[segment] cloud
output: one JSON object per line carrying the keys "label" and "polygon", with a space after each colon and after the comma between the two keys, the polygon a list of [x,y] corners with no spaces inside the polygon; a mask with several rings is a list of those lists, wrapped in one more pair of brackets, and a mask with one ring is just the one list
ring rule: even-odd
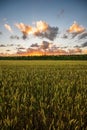
{"label": "cloud", "polygon": [[80,48],[82,46],[76,45],[75,44],[74,48]]}
{"label": "cloud", "polygon": [[7,24],[4,24],[4,26],[8,31],[13,32],[11,26]]}
{"label": "cloud", "polygon": [[28,37],[26,36],[32,32],[32,27],[29,26],[22,23],[18,23],[20,24],[16,23],[15,26],[22,32],[23,36],[22,38],[25,39]]}
{"label": "cloud", "polygon": [[29,47],[37,47],[35,48],[39,47],[38,43],[34,43],[36,44],[33,44]]}
{"label": "cloud", "polygon": [[64,14],[64,9],[62,9],[58,12],[57,16],[58,18],[62,15]]}
{"label": "cloud", "polygon": [[67,39],[68,37],[68,35],[67,34],[63,34],[61,38]]}
{"label": "cloud", "polygon": [[46,42],[48,41],[43,41],[40,47],[41,49],[45,50],[51,48],[52,43]]}
{"label": "cloud", "polygon": [[28,55],[32,56],[36,56],[47,55],[67,55],[68,53],[68,52],[62,49],[58,49],[54,50],[47,49],[47,46],[45,50],[44,50],[40,48],[35,49],[31,48],[28,48],[25,52],[18,50],[17,54],[20,55],[24,55],[28,56]]}
{"label": "cloud", "polygon": [[83,54],[87,54],[87,49],[83,49],[82,52]]}
{"label": "cloud", "polygon": [[42,21],[38,21],[35,23],[35,27],[30,26],[23,23],[16,23],[15,26],[21,31],[23,35],[23,39],[26,39],[28,35],[32,35],[43,38],[46,38],[53,41],[56,37],[58,32],[58,27],[53,27],[49,26],[46,22]]}
{"label": "cloud", "polygon": [[0,30],[0,35],[2,35],[2,32]]}
{"label": "cloud", "polygon": [[85,31],[85,28],[81,26],[75,21],[74,22],[67,31],[70,33],[78,33],[76,34],[81,33]]}
{"label": "cloud", "polygon": [[34,48],[42,50],[46,50],[52,48],[52,43],[45,41],[43,41],[40,45],[37,43],[31,45],[30,47],[32,47],[32,50]]}
{"label": "cloud", "polygon": [[82,44],[81,47],[87,47],[87,42],[86,42]]}
{"label": "cloud", "polygon": [[66,33],[65,31],[61,38],[68,39],[70,38],[71,39],[77,36],[80,38],[78,39],[82,39],[82,38],[87,36],[86,29],[82,26],[78,24],[78,23],[74,21],[74,23],[69,27],[70,28],[66,30]]}
{"label": "cloud", "polygon": [[19,47],[16,49],[21,50],[25,50],[27,48],[23,47]]}
{"label": "cloud", "polygon": [[35,37],[36,36],[49,39],[49,40],[53,41],[56,37],[58,33],[58,28],[56,27],[51,27],[49,26],[47,30],[44,32],[39,32],[35,33]]}
{"label": "cloud", "polygon": [[1,43],[0,47],[6,47],[6,45],[2,44]]}
{"label": "cloud", "polygon": [[3,21],[7,21],[7,18],[3,18]]}
{"label": "cloud", "polygon": [[36,28],[34,30],[34,35],[42,38],[46,38],[52,41],[55,39],[58,33],[58,27],[52,27],[45,22],[43,21],[40,21],[36,22]]}
{"label": "cloud", "polygon": [[87,38],[87,31],[83,32],[83,33],[79,35],[78,39],[81,40],[79,39]]}
{"label": "cloud", "polygon": [[85,32],[86,29],[82,26],[80,25],[75,21],[74,22],[67,31],[69,33],[70,33],[72,38],[76,37],[77,35],[82,33]]}
{"label": "cloud", "polygon": [[69,54],[81,54],[82,53],[82,49],[78,48],[73,48],[75,49],[69,49]]}
{"label": "cloud", "polygon": [[13,44],[7,44],[7,46],[11,47],[15,45]]}
{"label": "cloud", "polygon": [[15,35],[10,36],[10,39],[15,39],[19,40],[20,39],[19,36]]}
{"label": "cloud", "polygon": [[8,49],[7,51],[6,49],[7,52],[12,51]]}

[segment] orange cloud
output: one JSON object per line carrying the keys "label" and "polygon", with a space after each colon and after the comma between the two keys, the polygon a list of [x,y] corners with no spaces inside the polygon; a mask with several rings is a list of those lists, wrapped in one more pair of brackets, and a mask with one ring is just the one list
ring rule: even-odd
{"label": "orange cloud", "polygon": [[83,49],[82,52],[83,54],[87,54],[87,49]]}
{"label": "orange cloud", "polygon": [[73,33],[81,33],[85,31],[85,28],[79,25],[78,23],[74,22],[70,27],[68,30],[68,32]]}
{"label": "orange cloud", "polygon": [[18,29],[21,29],[19,30],[25,34],[30,34],[28,33],[32,32],[32,27],[24,24],[22,23],[18,24],[17,22],[15,25]]}
{"label": "orange cloud", "polygon": [[78,48],[73,48],[75,49],[69,49],[69,54],[72,54],[70,55],[75,54],[81,54],[82,53],[82,49]]}
{"label": "orange cloud", "polygon": [[56,27],[50,27],[46,22],[42,21],[37,21],[35,25],[35,27],[30,26],[22,23],[16,23],[15,25],[23,34],[23,39],[27,38],[27,35],[31,35],[29,34],[35,35],[35,36],[44,38],[44,37],[50,40],[54,40],[55,36],[56,37],[58,30],[58,28]]}
{"label": "orange cloud", "polygon": [[15,25],[23,34],[23,38],[24,40],[27,36],[27,35],[32,33],[32,27],[24,24],[22,23],[18,23],[20,24],[16,23]]}
{"label": "orange cloud", "polygon": [[37,31],[41,32],[46,31],[48,28],[48,24],[47,23],[42,21],[38,21],[37,23],[36,21],[36,32],[39,32]]}
{"label": "orange cloud", "polygon": [[18,24],[17,22],[15,25],[23,34],[23,35],[27,35],[26,36],[30,34],[31,34],[35,35],[39,33],[44,32],[47,30],[48,26],[48,24],[47,23],[42,21],[38,21],[37,23],[36,21],[36,27],[32,27],[28,25],[21,23]]}
{"label": "orange cloud", "polygon": [[7,24],[4,24],[4,26],[8,31],[12,32],[11,26]]}

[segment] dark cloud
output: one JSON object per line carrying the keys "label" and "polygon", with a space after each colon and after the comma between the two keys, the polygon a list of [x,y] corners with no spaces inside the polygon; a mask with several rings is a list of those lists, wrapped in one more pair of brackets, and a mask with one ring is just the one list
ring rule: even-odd
{"label": "dark cloud", "polygon": [[79,35],[78,39],[80,39],[87,38],[87,31],[85,32],[80,35]]}
{"label": "dark cloud", "polygon": [[77,36],[79,40],[87,37],[87,32],[81,33],[83,32],[75,32],[69,33],[68,30],[63,34],[64,35],[60,38],[68,39],[68,38],[72,39],[76,37]]}
{"label": "dark cloud", "polygon": [[2,32],[0,32],[0,35],[2,35]]}
{"label": "dark cloud", "polygon": [[25,50],[27,48],[21,47],[17,48],[17,49],[21,50]]}
{"label": "dark cloud", "polygon": [[82,46],[76,45],[75,44],[74,48],[80,48]]}
{"label": "dark cloud", "polygon": [[63,36],[61,38],[67,39],[68,37],[68,35],[67,34],[63,34]]}
{"label": "dark cloud", "polygon": [[60,37],[62,38],[67,39],[71,38],[70,39],[76,38],[74,37],[78,36],[79,32],[75,32],[69,33],[68,30]]}
{"label": "dark cloud", "polygon": [[86,42],[82,44],[81,47],[87,47],[87,42]]}
{"label": "dark cloud", "polygon": [[2,44],[1,43],[0,47],[6,47],[6,45]]}
{"label": "dark cloud", "polygon": [[18,49],[17,54],[22,55],[24,52],[20,50],[19,51]]}
{"label": "dark cloud", "polygon": [[20,39],[19,36],[15,35],[10,36],[10,39],[15,39],[19,40]]}
{"label": "dark cloud", "polygon": [[34,35],[38,37],[45,38],[46,38],[52,41],[55,39],[58,33],[58,27],[51,27],[49,26],[47,30],[44,32],[36,32]]}
{"label": "dark cloud", "polygon": [[11,50],[8,50],[10,49],[6,50],[8,52]]}
{"label": "dark cloud", "polygon": [[24,32],[22,37],[24,40],[27,39],[27,35],[25,35]]}
{"label": "dark cloud", "polygon": [[29,47],[39,47],[38,43],[34,43],[36,44],[33,44]]}
{"label": "dark cloud", "polygon": [[11,46],[10,47],[15,45],[13,44],[7,44],[7,46]]}
{"label": "dark cloud", "polygon": [[46,50],[51,48],[52,47],[52,43],[46,42],[48,41],[43,41],[39,46],[38,43],[33,44],[29,47],[32,47],[32,50],[35,46],[35,48],[40,49]]}
{"label": "dark cloud", "polygon": [[68,48],[68,46],[62,46],[64,47],[59,47],[62,48]]}
{"label": "dark cloud", "polygon": [[47,42],[48,41],[43,41],[40,47],[41,49],[45,50],[50,48],[51,43]]}
{"label": "dark cloud", "polygon": [[80,33],[78,32],[73,32],[75,33],[71,33],[71,38],[77,37],[76,36]]}
{"label": "dark cloud", "polygon": [[[26,31],[22,31],[22,35],[23,33],[22,38],[24,40],[28,38],[28,33]],[[27,30],[27,25],[26,28]]]}
{"label": "dark cloud", "polygon": [[50,40],[52,40],[53,41],[56,37],[58,33],[58,27],[49,27],[47,31],[46,31],[44,36]]}
{"label": "dark cloud", "polygon": [[16,48],[18,54],[22,54],[22,53],[26,52],[26,48],[21,46]]}

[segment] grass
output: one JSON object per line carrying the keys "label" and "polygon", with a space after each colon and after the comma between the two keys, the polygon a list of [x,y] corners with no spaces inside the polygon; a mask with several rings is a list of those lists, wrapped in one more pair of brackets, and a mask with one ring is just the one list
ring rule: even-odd
{"label": "grass", "polygon": [[87,130],[87,125],[86,127],[87,121],[87,61],[0,61],[0,116],[0,129],[3,130],[10,130],[8,129],[15,130]]}

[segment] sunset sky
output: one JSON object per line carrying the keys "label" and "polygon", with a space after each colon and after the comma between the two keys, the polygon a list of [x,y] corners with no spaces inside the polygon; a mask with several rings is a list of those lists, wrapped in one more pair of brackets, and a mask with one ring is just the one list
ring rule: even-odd
{"label": "sunset sky", "polygon": [[80,53],[81,54],[87,53],[87,0],[0,0],[0,55],[13,54],[21,54],[25,55],[30,54],[32,53],[37,55],[41,53],[47,52],[49,54],[68,54],[66,53],[72,54],[76,54]]}

